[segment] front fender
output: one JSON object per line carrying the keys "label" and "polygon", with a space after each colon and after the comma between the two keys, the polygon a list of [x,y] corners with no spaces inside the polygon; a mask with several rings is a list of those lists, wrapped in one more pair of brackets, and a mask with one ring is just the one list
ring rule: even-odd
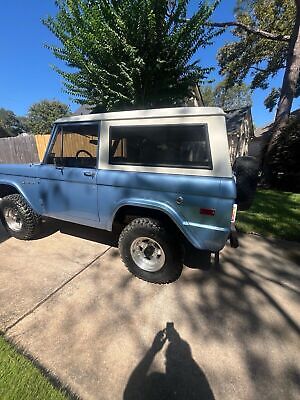
{"label": "front fender", "polygon": [[[26,188],[25,178],[24,177],[22,181],[20,178],[22,177],[16,177],[16,179],[14,180],[6,178],[1,178],[0,176],[0,200],[1,198],[1,185],[9,186],[13,188],[15,192],[21,194],[32,209],[38,214],[42,214],[42,210],[37,198],[36,201],[32,201],[32,196],[29,196],[29,191],[31,190],[25,190]],[[28,180],[28,182],[28,187],[30,184]]]}

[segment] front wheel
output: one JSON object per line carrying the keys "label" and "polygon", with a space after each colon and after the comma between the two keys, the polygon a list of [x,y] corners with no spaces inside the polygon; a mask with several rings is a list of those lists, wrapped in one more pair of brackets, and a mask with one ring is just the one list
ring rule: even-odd
{"label": "front wheel", "polygon": [[33,239],[36,235],[40,226],[41,221],[40,217],[34,212],[25,200],[20,194],[12,194],[4,197],[1,203],[1,219],[5,228],[10,235],[18,239],[23,240],[28,240]]}
{"label": "front wheel", "polygon": [[124,228],[119,237],[119,248],[122,259],[124,263],[130,272],[137,277],[148,282],[155,283],[169,283],[178,279],[181,274],[183,265],[181,252],[176,240],[169,235],[166,230],[160,222],[149,218],[137,218]]}

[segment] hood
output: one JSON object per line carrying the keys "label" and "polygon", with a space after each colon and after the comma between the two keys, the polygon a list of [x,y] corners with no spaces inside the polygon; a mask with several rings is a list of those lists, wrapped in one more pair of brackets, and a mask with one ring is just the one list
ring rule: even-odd
{"label": "hood", "polygon": [[0,180],[5,176],[13,175],[14,176],[30,176],[34,177],[36,175],[35,172],[35,167],[40,164],[0,164]]}

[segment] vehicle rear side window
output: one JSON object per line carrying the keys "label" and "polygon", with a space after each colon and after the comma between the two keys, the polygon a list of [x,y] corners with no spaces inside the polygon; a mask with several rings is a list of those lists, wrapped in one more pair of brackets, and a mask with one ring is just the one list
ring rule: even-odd
{"label": "vehicle rear side window", "polygon": [[110,128],[110,164],[123,164],[153,166],[179,167],[212,169],[212,165],[208,134],[207,125],[203,124],[195,125],[178,125],[116,126]]}

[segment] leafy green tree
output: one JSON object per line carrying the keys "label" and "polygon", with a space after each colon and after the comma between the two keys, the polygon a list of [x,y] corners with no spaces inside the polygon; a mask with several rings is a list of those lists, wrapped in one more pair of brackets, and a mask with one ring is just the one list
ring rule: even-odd
{"label": "leafy green tree", "polygon": [[199,61],[190,61],[199,48],[208,46],[216,33],[216,28],[207,25],[211,16],[220,0],[214,1],[212,5],[202,1],[197,12],[187,19],[188,0],[57,0],[58,12],[56,16],[45,19],[44,23],[60,41],[61,46],[47,46],[57,58],[65,62],[69,68],[65,71],[56,68],[57,72],[63,77],[66,90],[78,103],[96,105],[98,110],[112,110],[172,106],[182,104],[184,98],[189,97],[192,86],[204,79],[211,69],[199,67]]}
{"label": "leafy green tree", "polygon": [[219,52],[218,59],[222,74],[226,77],[228,85],[232,86],[243,81],[247,76],[251,76],[251,89],[265,89],[269,88],[269,79],[275,76],[280,70],[284,70],[284,76],[282,88],[273,88],[265,103],[268,108],[272,109],[277,104],[276,124],[279,128],[288,122],[293,100],[300,93],[297,89],[299,85],[300,45],[300,0],[237,0],[236,20],[232,21],[212,24],[221,28],[233,27],[233,34],[237,40],[224,46]]}
{"label": "leafy green tree", "polygon": [[201,96],[203,101],[204,106],[209,107],[214,107],[216,106],[215,95],[215,88],[212,84],[210,85],[204,85],[200,87]]}
{"label": "leafy green tree", "polygon": [[15,115],[13,111],[7,110],[3,108],[0,108],[0,137],[15,136],[16,136],[24,131],[24,128],[19,118]]}
{"label": "leafy green tree", "polygon": [[230,87],[227,87],[226,82],[222,82],[217,85],[204,86],[201,88],[201,92],[204,102],[204,106],[213,106],[220,107],[227,111],[236,109],[252,105],[251,91],[249,86],[244,83]]}
{"label": "leafy green tree", "polygon": [[70,115],[70,111],[69,106],[65,104],[55,100],[43,100],[39,102],[32,105],[29,109],[27,116],[26,123],[26,127],[30,133],[37,134],[48,134],[51,132],[52,126],[55,120],[61,117]]}
{"label": "leafy green tree", "polygon": [[234,85],[228,88],[225,82],[221,82],[216,88],[215,93],[217,106],[221,107],[225,110],[232,110],[245,107],[253,105],[252,104],[251,91],[249,86],[244,83]]}

